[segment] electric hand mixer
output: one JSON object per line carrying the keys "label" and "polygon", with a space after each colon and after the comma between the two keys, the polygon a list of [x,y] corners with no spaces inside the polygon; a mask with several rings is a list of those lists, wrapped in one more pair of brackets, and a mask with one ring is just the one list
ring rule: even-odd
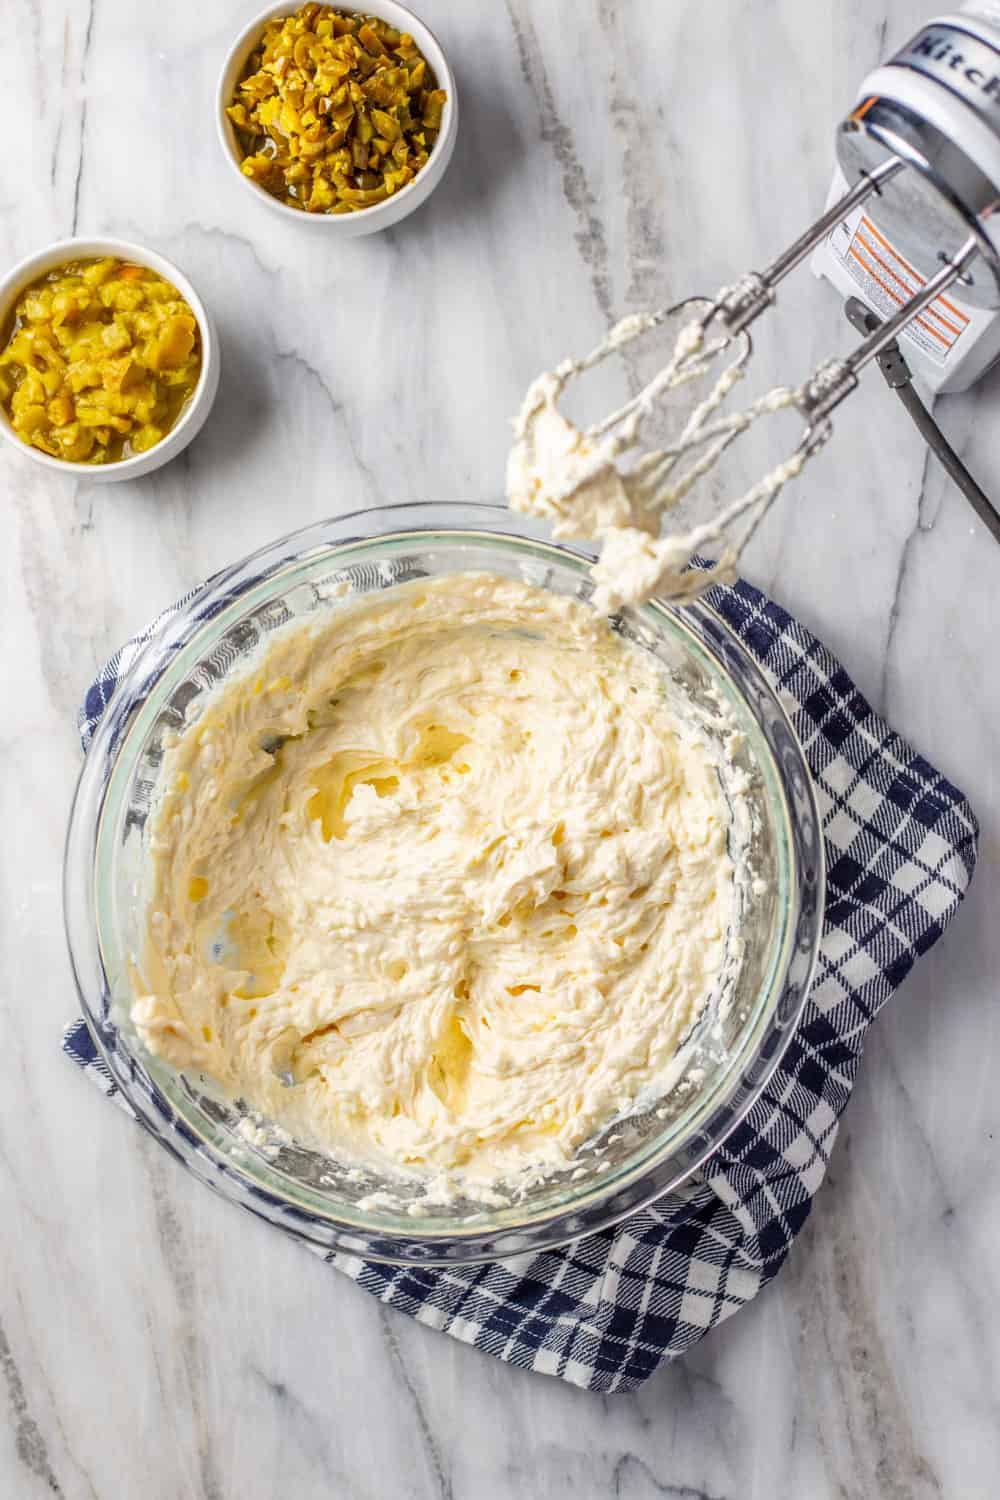
{"label": "electric hand mixer", "polygon": [[[856,389],[860,370],[877,358],[890,385],[899,391],[923,433],[998,542],[1000,515],[962,465],[909,385],[910,373],[898,341],[920,328],[934,332],[934,319],[978,344],[977,373],[1000,354],[1000,3],[970,3],[960,12],[937,19],[864,82],[856,105],[838,129],[837,154],[847,190],[764,271],[748,273],[712,298],[692,298],[658,311],[626,317],[587,357],[564,362],[532,384],[517,422],[508,473],[508,495],[514,508],[550,519],[556,535],[597,536],[605,545],[595,571],[604,608],[657,593],[676,599],[692,597],[712,580],[689,565],[705,544],[723,548],[713,578],[732,572],[739,555],[781,490],[829,438],[833,411]],[[878,220],[870,265],[859,255],[859,292],[864,293],[869,269],[889,299],[878,312],[860,296],[849,297],[845,311],[865,338],[849,354],[823,362],[801,386],[777,388],[742,410],[725,410],[726,399],[745,372],[752,348],[748,329],[774,302],[779,284],[865,203]],[[714,468],[731,443],[762,417],[785,408],[799,412],[807,425],[792,454],[705,523],[677,536],[660,536],[661,517]],[[666,366],[616,411],[588,427],[576,428],[556,404],[569,382],[641,337],[677,318],[682,323]],[[630,460],[644,424],[669,392],[713,373],[714,382],[668,443]],[[952,287],[970,313],[940,299]],[[974,316],[976,339],[965,334]]]}

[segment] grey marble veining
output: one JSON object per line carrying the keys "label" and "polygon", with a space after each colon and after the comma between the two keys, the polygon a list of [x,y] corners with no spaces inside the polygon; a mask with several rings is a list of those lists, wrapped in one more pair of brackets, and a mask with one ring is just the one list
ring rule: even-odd
{"label": "grey marble veining", "polygon": [[[1000,1187],[998,1181],[1000,798],[995,767],[1000,725],[995,654],[1000,553],[937,469],[874,375],[842,414],[836,440],[763,528],[746,569],[830,642],[875,704],[970,794],[984,824],[981,869],[963,913],[876,1024],[827,1185],[783,1275],[759,1300],[635,1396],[602,1399],[511,1370],[385,1310],[276,1233],[211,1197],[74,1075],[57,1050],[58,1031],[74,1005],[58,907],[61,843],[77,762],[74,709],[93,668],[128,632],[213,569],[297,524],[387,500],[496,498],[511,414],[526,381],[554,355],[589,347],[619,313],[714,285],[781,246],[820,207],[829,181],[832,127],[863,74],[930,11],[915,0],[683,4],[678,0],[422,1],[458,71],[464,116],[453,166],[437,194],[414,218],[375,239],[340,246],[270,216],[222,169],[210,117],[216,68],[249,7],[233,0],[153,6],[118,0],[8,0],[0,65],[6,119],[0,185],[0,262],[6,264],[57,236],[102,229],[157,246],[189,271],[222,328],[224,379],[213,420],[184,457],[149,479],[109,489],[61,481],[3,453],[4,726],[0,731],[0,1008],[0,1368],[8,1419],[0,1434],[0,1494],[13,1500],[276,1500],[573,1496],[575,1500],[992,1500],[1000,1485]],[[802,374],[847,335],[836,297],[801,272],[760,341],[761,382]],[[939,406],[948,431],[987,486],[1000,491],[1000,374]]]}

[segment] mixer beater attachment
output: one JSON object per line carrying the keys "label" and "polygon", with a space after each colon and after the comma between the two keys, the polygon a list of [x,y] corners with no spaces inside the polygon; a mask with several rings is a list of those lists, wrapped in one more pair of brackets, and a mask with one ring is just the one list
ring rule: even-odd
{"label": "mixer beater attachment", "polygon": [[[1000,5],[976,2],[932,24],[866,80],[857,104],[838,132],[838,159],[848,190],[763,272],[751,272],[712,298],[691,298],[655,312],[627,316],[585,358],[567,360],[532,383],[517,420],[506,480],[511,508],[549,520],[557,537],[594,538],[603,544],[595,569],[597,607],[607,610],[657,594],[680,601],[732,574],[739,556],[781,491],[830,437],[832,412],[857,388],[860,370],[878,357],[898,353],[897,337],[956,282],[968,306],[1000,309]],[[752,351],[749,328],[775,301],[777,287],[828,235],[873,197],[883,226],[903,252],[916,289],[884,318],[848,313],[865,337],[849,354],[822,362],[802,385],[774,389],[740,410],[727,407],[727,399],[745,374]],[[662,534],[662,518],[712,472],[733,442],[762,418],[783,410],[797,412],[806,424],[795,450],[708,520],[676,534]],[[577,427],[558,405],[568,383],[655,330],[678,319],[681,324],[665,366],[619,409],[590,426]],[[909,412],[995,536],[1000,537],[1000,517],[912,393],[906,393]],[[643,425],[670,394],[709,377],[714,382],[681,420],[677,435],[652,451],[639,449]],[[690,566],[704,547],[718,550],[712,573]],[[996,67],[995,85],[984,85],[991,56]]]}
{"label": "mixer beater attachment", "polygon": [[[775,302],[776,287],[840,221],[904,168],[895,158],[865,176],[763,272],[751,272],[712,298],[695,297],[647,314],[633,314],[618,322],[601,344],[581,359],[568,359],[532,383],[518,418],[508,470],[508,493],[512,508],[550,520],[556,537],[589,536],[605,542],[595,570],[597,606],[608,610],[655,593],[680,601],[696,596],[712,581],[731,576],[741,554],[779,494],[831,436],[830,415],[858,385],[858,374],[948,287],[962,279],[981,249],[974,235],[919,290],[848,355],[824,361],[801,386],[775,388],[742,409],[725,410],[726,400],[745,374],[753,350],[748,327]],[[791,409],[800,412],[807,425],[795,450],[707,521],[676,535],[659,535],[661,519],[712,472],[733,442],[764,416]],[[664,367],[617,410],[581,430],[557,406],[568,384],[643,337],[677,319],[684,319]],[[692,385],[714,372],[714,383],[689,412],[674,439],[631,460],[645,423],[669,393]],[[705,546],[722,548],[710,578],[690,565]]]}

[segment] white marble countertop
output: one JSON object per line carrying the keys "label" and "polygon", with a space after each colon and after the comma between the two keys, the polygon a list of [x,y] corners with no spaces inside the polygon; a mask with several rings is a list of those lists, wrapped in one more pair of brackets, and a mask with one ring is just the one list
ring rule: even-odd
{"label": "white marble countertop", "polygon": [[[93,668],[134,628],[213,569],[288,529],[332,513],[389,500],[497,498],[511,413],[527,380],[553,356],[589,347],[616,314],[714,285],[780,247],[821,205],[829,182],[833,126],[865,72],[928,13],[926,0],[690,5],[654,0],[421,1],[457,69],[463,103],[459,145],[446,183],[416,216],[384,235],[343,245],[276,219],[225,171],[213,134],[212,89],[223,51],[252,8],[236,0],[155,5],[108,0],[9,0],[0,65],[6,119],[0,195],[0,264],[74,231],[106,231],[148,243],[181,263],[218,316],[224,352],[223,386],[210,424],[184,457],[149,479],[109,488],[73,483],[1,454],[5,729],[0,739],[3,1060],[0,1066],[0,1358],[9,1403],[0,1448],[0,1493],[13,1499],[200,1500],[400,1496],[466,1500],[553,1495],[689,1500],[991,1500],[1000,1482],[1000,1192],[995,1135],[1000,1135],[1000,921],[1000,705],[996,661],[1000,552],[926,453],[875,374],[843,414],[836,441],[767,523],[745,568],[829,642],[879,709],[970,795],[984,825],[980,871],[965,909],[876,1024],[826,1188],[782,1276],[758,1301],[636,1395],[602,1399],[508,1368],[385,1310],[302,1250],[202,1189],[79,1078],[58,1052],[59,1030],[76,1003],[61,931],[59,883],[62,834],[79,757],[73,714]],[[836,296],[801,272],[761,347],[765,375],[794,377],[847,337]],[[1000,493],[999,374],[941,406],[944,425],[987,486]]]}

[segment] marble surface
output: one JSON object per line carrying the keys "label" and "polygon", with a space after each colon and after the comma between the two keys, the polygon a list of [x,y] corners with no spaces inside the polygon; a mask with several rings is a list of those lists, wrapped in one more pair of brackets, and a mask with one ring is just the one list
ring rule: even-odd
{"label": "marble surface", "polygon": [[[151,6],[116,0],[7,0],[0,63],[6,139],[0,178],[0,264],[74,231],[107,231],[154,245],[185,268],[219,318],[225,370],[215,415],[187,454],[153,478],[105,488],[55,478],[4,451],[2,463],[3,656],[0,1142],[0,1362],[8,1405],[0,1443],[0,1493],[14,1500],[177,1500],[403,1496],[466,1500],[552,1495],[687,1500],[990,1500],[1000,1482],[999,1135],[1000,809],[996,651],[1000,552],[938,470],[874,374],[840,420],[837,440],[763,528],[746,568],[838,651],[874,704],[971,795],[984,826],[980,872],[964,911],[876,1024],[826,1188],[781,1278],[753,1305],[635,1396],[600,1399],[509,1368],[384,1310],[294,1245],[205,1192],[72,1072],[57,1044],[75,1000],[60,927],[61,842],[79,756],[73,714],[92,670],[135,626],[218,566],[295,525],[383,500],[496,498],[511,414],[527,380],[554,355],[589,346],[619,313],[714,285],[783,244],[821,205],[829,182],[832,127],[865,72],[926,15],[919,0],[779,0],[694,6],[657,0],[422,1],[461,80],[462,131],[449,177],[418,215],[379,237],[341,245],[271,215],[225,171],[214,137],[211,96],[221,56],[250,9],[236,0]],[[801,273],[760,345],[764,379],[801,373],[847,336],[835,295]],[[947,430],[987,485],[1000,492],[999,373],[940,406]]]}

